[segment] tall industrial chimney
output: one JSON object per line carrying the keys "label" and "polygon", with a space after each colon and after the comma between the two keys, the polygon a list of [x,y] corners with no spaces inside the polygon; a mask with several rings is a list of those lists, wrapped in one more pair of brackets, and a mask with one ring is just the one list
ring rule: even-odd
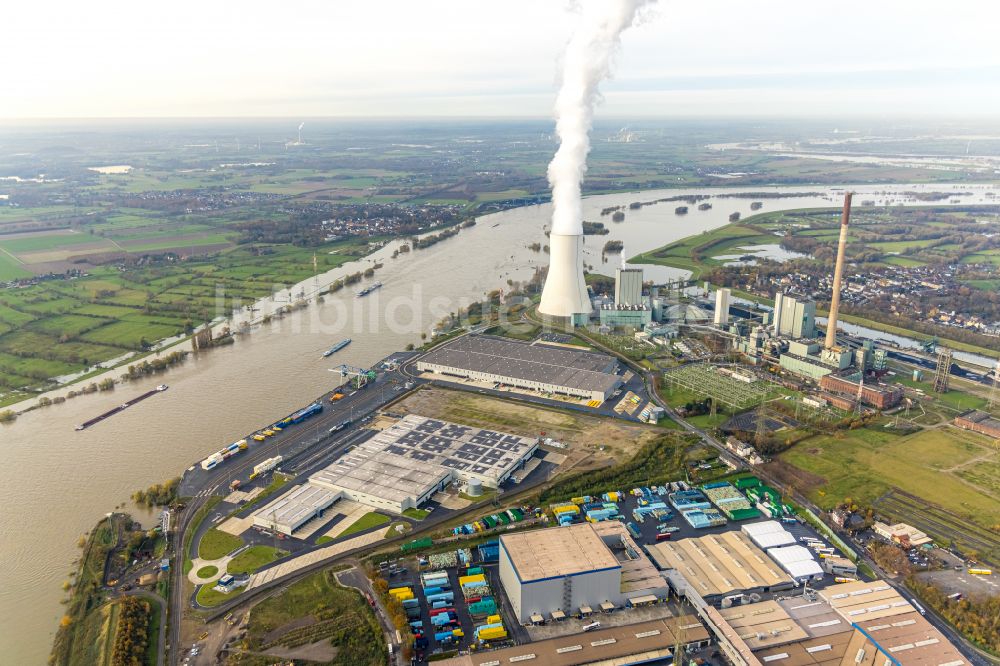
{"label": "tall industrial chimney", "polygon": [[836,345],[836,335],[840,301],[843,271],[852,197],[852,192],[846,192],[844,202],[834,276],[826,333],[825,344],[825,349],[833,349]]}
{"label": "tall industrial chimney", "polygon": [[549,269],[538,309],[540,313],[551,316],[568,317],[579,314],[589,314],[592,310],[583,273],[583,260],[582,255],[583,235],[571,235],[551,233],[549,238],[550,256]]}

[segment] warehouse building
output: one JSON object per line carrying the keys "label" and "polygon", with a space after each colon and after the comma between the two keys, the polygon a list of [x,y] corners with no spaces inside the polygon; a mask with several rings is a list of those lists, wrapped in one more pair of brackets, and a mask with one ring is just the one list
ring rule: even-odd
{"label": "warehouse building", "polygon": [[695,615],[684,615],[621,626],[598,629],[587,633],[554,638],[487,652],[466,654],[437,662],[441,666],[497,666],[523,663],[550,666],[581,666],[587,664],[625,664],[658,663],[672,658],[674,648],[678,645],[683,649],[708,647],[711,636]]}
{"label": "warehouse building", "polygon": [[767,549],[768,556],[776,562],[784,571],[788,573],[797,584],[809,580],[822,580],[824,572],[808,548],[798,545],[790,545]]}
{"label": "warehouse building", "polygon": [[353,500],[377,510],[396,513],[420,506],[455,480],[495,488],[502,484],[534,455],[538,447],[538,440],[448,422],[410,414],[378,433],[323,469],[310,476],[308,482],[282,495],[255,514],[254,525],[289,535],[313,518],[322,517],[324,511],[341,498]]}
{"label": "warehouse building", "polygon": [[746,592],[766,592],[793,588],[794,584],[791,578],[762,550],[755,545],[746,534],[738,531],[731,531],[718,534],[658,543],[646,546],[647,551],[655,563],[662,569],[679,573],[696,593],[710,602],[721,597]]}
{"label": "warehouse building", "polygon": [[398,513],[420,505],[455,479],[464,482],[475,481],[495,489],[534,455],[538,445],[536,440],[410,414],[375,435],[332,464],[310,477],[310,483],[372,507]]}
{"label": "warehouse building", "polygon": [[907,601],[883,581],[838,584],[818,591],[816,598],[795,597],[736,606],[718,611],[722,631],[741,648],[745,648],[757,662],[743,661],[775,666],[899,666],[906,664],[961,666],[968,664],[960,652]]}
{"label": "warehouse building", "polygon": [[499,570],[500,578],[518,621],[525,622],[578,612],[582,606],[594,609],[620,607],[630,601],[634,603],[666,597],[667,584],[618,521],[600,525],[585,523],[522,533],[501,535],[499,542]]}
{"label": "warehouse building", "polygon": [[958,427],[980,433],[995,438],[1000,438],[1000,421],[988,413],[977,410],[973,410],[964,413],[955,418],[953,422]]}
{"label": "warehouse building", "polygon": [[467,335],[441,345],[420,358],[416,365],[419,371],[460,377],[491,384],[499,384],[546,393],[558,394],[604,402],[622,383],[622,378],[617,375],[619,368],[618,362],[608,355],[537,344],[530,344],[491,336]]}
{"label": "warehouse building", "polygon": [[763,550],[771,548],[795,544],[796,540],[794,536],[784,529],[781,524],[776,521],[775,520],[746,524],[741,527],[742,532],[746,534],[757,546]]}
{"label": "warehouse building", "polygon": [[341,497],[340,493],[335,492],[306,483],[298,486],[265,506],[254,514],[253,522],[254,526],[272,530],[288,535],[314,518],[322,517],[325,510],[331,506]]}

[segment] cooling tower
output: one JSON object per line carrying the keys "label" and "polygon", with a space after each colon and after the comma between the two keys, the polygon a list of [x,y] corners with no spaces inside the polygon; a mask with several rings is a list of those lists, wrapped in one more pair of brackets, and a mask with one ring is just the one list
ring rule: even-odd
{"label": "cooling tower", "polygon": [[836,347],[836,334],[841,296],[841,286],[842,282],[852,197],[852,192],[846,192],[844,201],[836,262],[832,288],[831,301],[826,331],[825,348],[829,350]]}
{"label": "cooling tower", "polygon": [[583,242],[583,235],[567,235],[552,233],[549,238],[550,256],[549,268],[538,311],[548,316],[569,317],[578,314],[587,314],[591,312],[591,306],[583,274],[582,246]]}

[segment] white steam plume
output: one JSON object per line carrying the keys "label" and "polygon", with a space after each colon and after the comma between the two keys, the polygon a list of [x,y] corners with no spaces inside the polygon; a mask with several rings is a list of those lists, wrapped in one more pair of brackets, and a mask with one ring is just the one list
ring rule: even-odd
{"label": "white steam plume", "polygon": [[302,122],[298,127],[298,131],[301,132],[301,131],[304,127],[305,122]]}
{"label": "white steam plume", "polygon": [[553,194],[552,234],[582,235],[581,181],[586,170],[586,158],[590,150],[589,133],[591,129],[595,107],[600,98],[599,83],[610,75],[613,54],[620,45],[620,34],[632,25],[640,9],[656,0],[591,0],[581,3],[580,23],[568,43],[564,55],[561,86],[555,104],[556,130],[560,140],[560,146],[548,167],[548,178]]}

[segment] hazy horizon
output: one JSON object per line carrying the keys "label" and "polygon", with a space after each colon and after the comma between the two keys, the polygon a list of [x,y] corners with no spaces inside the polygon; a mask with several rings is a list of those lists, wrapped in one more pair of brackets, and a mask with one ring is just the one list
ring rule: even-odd
{"label": "hazy horizon", "polygon": [[[232,7],[180,0],[167,11],[157,5],[138,5],[116,1],[94,6],[64,2],[42,5],[16,4],[8,9],[0,56],[8,65],[1,119],[163,118],[551,118],[559,58],[577,17],[564,3],[514,2],[482,5],[443,0],[418,3],[378,0],[359,6],[337,3],[328,6],[299,1],[280,6],[255,1]],[[852,118],[893,116],[974,118],[1000,115],[1000,53],[993,47],[992,22],[980,3],[953,1],[946,13],[934,4],[842,2],[835,13],[784,0],[761,7],[715,1],[696,3],[658,3],[625,38],[612,81],[604,83],[600,117],[641,118]]]}

